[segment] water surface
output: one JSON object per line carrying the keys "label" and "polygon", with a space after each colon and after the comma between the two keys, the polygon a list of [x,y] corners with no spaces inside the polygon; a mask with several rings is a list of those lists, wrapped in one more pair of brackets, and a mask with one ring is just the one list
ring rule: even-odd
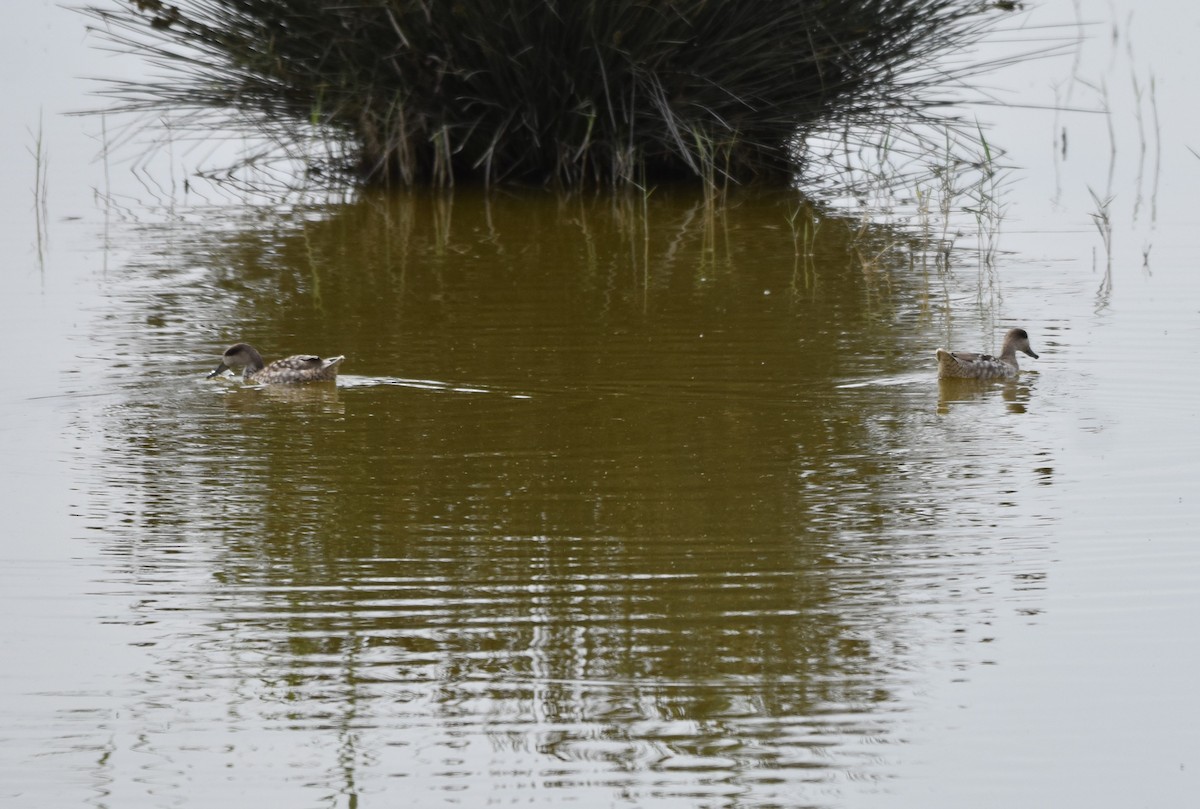
{"label": "water surface", "polygon": [[[1111,270],[1086,207],[1058,202],[1056,218],[1029,219],[1034,192],[1016,192],[994,262],[964,230],[946,263],[940,236],[898,220],[805,206],[797,195],[736,193],[714,206],[681,189],[658,189],[647,198],[467,191],[283,204],[185,197],[167,206],[74,197],[9,272],[0,333],[29,362],[0,393],[4,514],[0,796],[15,805],[188,806],[536,805],[605,807],[1183,805],[1196,791],[1194,618],[1200,586],[1194,380],[1200,318],[1187,209],[1165,183],[1160,222],[1123,207]],[[205,379],[226,345],[243,339],[273,358],[295,352],[348,355],[339,384],[280,389]],[[1013,384],[938,383],[933,348],[992,349],[1008,326],[1027,327],[1040,355]]]}

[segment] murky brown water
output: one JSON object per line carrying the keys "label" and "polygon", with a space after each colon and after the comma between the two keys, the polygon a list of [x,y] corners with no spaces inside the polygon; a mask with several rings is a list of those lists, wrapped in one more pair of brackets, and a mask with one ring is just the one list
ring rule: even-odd
{"label": "murky brown water", "polygon": [[[1064,455],[1064,435],[1085,441],[1101,414],[1060,403],[1070,325],[1036,320],[1041,361],[1015,385],[937,384],[928,354],[944,330],[948,275],[892,242],[826,218],[810,257],[797,257],[785,197],[743,198],[712,212],[685,195],[663,195],[646,209],[548,196],[382,198],[316,211],[200,211],[193,220],[122,227],[120,264],[97,277],[59,394],[32,402],[10,394],[8,408],[66,419],[68,503],[80,577],[99,605],[99,631],[136,653],[99,652],[112,677],[47,690],[40,698],[63,703],[56,725],[30,725],[12,741],[53,752],[96,791],[100,805],[175,801],[212,779],[309,803],[388,790],[395,780],[421,804],[482,803],[499,790],[522,803],[745,804],[816,802],[846,779],[877,778],[931,646],[942,663],[971,667],[998,608],[1038,614],[1056,539],[1068,530],[1057,488],[1087,479]],[[349,355],[340,384],[267,390],[204,377],[227,342],[250,339],[272,356],[298,349]],[[857,257],[893,244],[872,267]]]}
{"label": "murky brown water", "polygon": [[[1200,332],[1194,251],[1184,206],[1168,207],[1149,237],[1135,211],[1108,279],[1086,210],[1071,231],[1006,218],[1007,252],[989,266],[963,234],[948,267],[913,232],[797,207],[795,195],[736,195],[714,207],[683,191],[658,189],[648,200],[534,193],[407,195],[303,207],[254,204],[82,205],[12,266],[0,308],[0,336],[24,367],[0,392],[4,537],[0,545],[0,803],[36,806],[634,806],[638,807],[1176,805],[1196,790],[1194,642],[1200,585],[1194,380]],[[338,384],[280,390],[205,379],[225,346],[244,339],[272,358],[299,351],[348,355]],[[1007,325],[1026,326],[1040,355],[1015,384],[938,384],[933,347],[992,348]],[[794,223],[820,224],[810,243]]]}

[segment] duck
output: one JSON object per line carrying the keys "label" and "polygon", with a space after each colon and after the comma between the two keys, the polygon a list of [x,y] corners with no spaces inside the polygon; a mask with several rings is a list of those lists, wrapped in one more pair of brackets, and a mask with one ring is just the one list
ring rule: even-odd
{"label": "duck", "polygon": [[1017,352],[1018,350],[1037,360],[1039,356],[1031,347],[1028,334],[1024,329],[1016,328],[1007,331],[999,357],[986,354],[952,352],[939,348],[936,352],[939,378],[996,379],[1010,379],[1016,377],[1019,371]]}
{"label": "duck", "polygon": [[294,355],[266,364],[258,350],[245,343],[239,343],[230,347],[224,352],[221,362],[206,378],[212,378],[230,369],[244,366],[242,378],[245,383],[266,384],[290,384],[336,380],[338,367],[346,358],[342,355],[323,359],[314,355]]}

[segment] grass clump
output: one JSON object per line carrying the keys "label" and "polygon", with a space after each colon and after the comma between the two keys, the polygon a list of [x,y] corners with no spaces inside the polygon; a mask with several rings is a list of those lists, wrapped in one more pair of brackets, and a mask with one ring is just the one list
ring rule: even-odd
{"label": "grass clump", "polygon": [[[368,184],[555,183],[565,186],[642,184],[695,177],[712,187],[729,181],[789,183],[804,160],[804,138],[807,131],[925,121],[944,100],[929,97],[954,79],[935,60],[975,45],[1008,5],[952,0],[568,0],[198,0],[119,0],[117,7],[84,9],[116,48],[148,56],[159,74],[140,81],[113,83],[105,89],[127,110],[194,114],[191,122],[209,126],[216,111],[224,124],[248,124],[280,145],[308,144],[314,131],[326,150],[303,149],[310,163],[353,173]],[[956,69],[963,76],[980,66]]]}

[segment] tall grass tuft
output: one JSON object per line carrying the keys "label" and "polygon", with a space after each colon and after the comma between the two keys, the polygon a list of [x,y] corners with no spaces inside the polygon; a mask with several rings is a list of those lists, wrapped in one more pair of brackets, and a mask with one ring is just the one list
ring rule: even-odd
{"label": "tall grass tuft", "polygon": [[818,129],[925,122],[945,99],[931,96],[982,67],[966,60],[948,69],[938,58],[969,50],[1014,4],[956,0],[535,0],[174,0],[122,0],[114,9],[91,5],[84,10],[113,47],[147,56],[158,73],[141,81],[110,83],[105,89],[125,110],[196,113],[193,122],[211,126],[210,112],[219,111],[225,124],[250,124],[279,145],[305,144],[316,133],[325,150],[304,149],[316,168],[347,170],[371,184],[554,183],[569,186],[640,184],[695,177],[711,188],[731,181],[789,183],[805,161],[804,134]]}

